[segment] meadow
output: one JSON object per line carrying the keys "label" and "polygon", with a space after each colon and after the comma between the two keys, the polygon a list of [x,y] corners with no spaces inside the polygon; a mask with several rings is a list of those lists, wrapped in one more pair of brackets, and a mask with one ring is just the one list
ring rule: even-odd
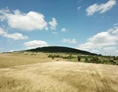
{"label": "meadow", "polygon": [[[116,65],[103,64],[85,63],[83,58],[82,61],[84,62],[79,62],[78,63],[77,58],[74,58],[70,59],[64,57],[68,57],[71,54],[57,53],[42,53],[22,52],[15,52],[11,53],[4,53],[0,54],[0,92],[118,92],[118,66]],[[56,55],[63,56],[64,58],[59,57],[57,58],[50,58],[49,55]],[[76,53],[73,57],[77,57]]]}

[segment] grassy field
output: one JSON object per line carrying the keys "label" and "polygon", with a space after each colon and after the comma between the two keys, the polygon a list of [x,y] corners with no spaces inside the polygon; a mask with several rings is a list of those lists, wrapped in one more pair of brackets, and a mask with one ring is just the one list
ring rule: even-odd
{"label": "grassy field", "polygon": [[49,62],[52,61],[50,62],[54,61],[50,58],[47,58],[49,53],[33,53],[27,52],[29,53],[23,52],[25,53],[19,52],[16,52],[12,53],[8,53],[0,54],[0,68],[4,68],[8,67],[23,65],[32,64],[45,62]]}
{"label": "grassy field", "polygon": [[[116,65],[110,65],[96,64],[88,63],[74,62],[64,61],[67,59],[58,58],[54,59],[50,58],[48,58],[49,53],[7,53],[5,54],[0,54],[0,92],[118,92],[118,66]],[[65,56],[67,55],[65,54],[64,54]]]}

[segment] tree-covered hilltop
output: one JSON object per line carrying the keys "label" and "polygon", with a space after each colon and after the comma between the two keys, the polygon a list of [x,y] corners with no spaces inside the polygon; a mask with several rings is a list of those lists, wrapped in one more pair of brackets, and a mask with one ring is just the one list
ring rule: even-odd
{"label": "tree-covered hilltop", "polygon": [[37,52],[48,52],[53,53],[57,52],[66,53],[75,53],[87,55],[96,55],[98,54],[88,52],[86,51],[80,50],[73,48],[68,47],[56,46],[50,46],[46,47],[40,47],[33,49],[26,50],[26,51]]}

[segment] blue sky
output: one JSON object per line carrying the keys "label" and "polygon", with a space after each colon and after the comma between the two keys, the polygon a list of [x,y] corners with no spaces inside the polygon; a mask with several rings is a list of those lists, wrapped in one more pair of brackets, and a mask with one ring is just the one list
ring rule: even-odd
{"label": "blue sky", "polygon": [[71,47],[96,53],[98,53],[106,55],[118,55],[118,14],[117,12],[118,8],[118,4],[117,0],[0,0],[0,52],[3,52],[17,50],[21,50],[39,47],[46,46],[64,46]]}

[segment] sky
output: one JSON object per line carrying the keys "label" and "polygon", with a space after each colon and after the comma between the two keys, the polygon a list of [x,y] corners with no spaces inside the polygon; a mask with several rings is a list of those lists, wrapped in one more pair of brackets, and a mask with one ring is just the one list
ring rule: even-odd
{"label": "sky", "polygon": [[6,52],[24,50],[38,47],[49,46],[65,46],[74,48],[91,52],[106,55],[118,55],[118,1],[116,0],[0,0],[0,52]]}

